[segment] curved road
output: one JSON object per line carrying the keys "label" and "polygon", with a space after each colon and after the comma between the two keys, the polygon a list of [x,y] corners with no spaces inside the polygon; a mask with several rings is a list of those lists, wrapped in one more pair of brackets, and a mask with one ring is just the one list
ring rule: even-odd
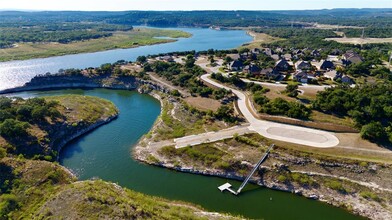
{"label": "curved road", "polygon": [[224,88],[233,92],[238,98],[238,106],[241,112],[250,124],[250,129],[254,131],[267,138],[286,142],[309,146],[314,147],[322,148],[326,148],[333,147],[339,144],[339,139],[331,132],[297,126],[284,124],[256,119],[249,108],[248,110],[246,95],[242,92],[238,90],[233,89],[223,85],[209,78],[211,74],[205,74],[201,76],[202,80],[210,84],[220,88]]}

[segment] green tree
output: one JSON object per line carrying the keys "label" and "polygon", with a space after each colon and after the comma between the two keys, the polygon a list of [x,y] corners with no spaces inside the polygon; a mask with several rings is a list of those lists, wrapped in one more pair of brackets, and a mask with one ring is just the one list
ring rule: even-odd
{"label": "green tree", "polygon": [[360,133],[362,138],[374,141],[379,141],[385,139],[386,137],[387,136],[385,131],[384,128],[380,122],[372,122],[363,126]]}
{"label": "green tree", "polygon": [[190,54],[185,57],[187,58],[185,63],[185,67],[190,68],[194,67],[195,61],[196,61],[193,55]]}
{"label": "green tree", "polygon": [[12,103],[12,100],[6,97],[0,97],[0,110],[10,108]]}
{"label": "green tree", "polygon": [[209,60],[211,65],[215,63],[214,55],[210,55],[208,58],[208,60]]}
{"label": "green tree", "polygon": [[31,126],[27,123],[12,119],[7,119],[2,123],[0,125],[0,135],[4,136],[5,137],[13,138],[22,137],[28,134],[27,129]]}
{"label": "green tree", "polygon": [[138,56],[136,60],[138,62],[142,64],[145,64],[143,63],[147,62],[147,57],[145,56]]}
{"label": "green tree", "polygon": [[231,106],[225,105],[221,105],[215,113],[215,117],[219,119],[223,119],[226,122],[230,122],[232,123],[236,121],[236,118],[232,115],[234,114],[234,110]]}
{"label": "green tree", "polygon": [[296,98],[298,95],[299,94],[298,85],[297,83],[289,83],[289,85],[288,83],[284,92],[290,97],[292,97]]}

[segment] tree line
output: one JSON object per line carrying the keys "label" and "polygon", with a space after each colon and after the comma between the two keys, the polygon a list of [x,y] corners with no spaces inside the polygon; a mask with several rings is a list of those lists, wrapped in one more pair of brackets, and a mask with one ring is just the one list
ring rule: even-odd
{"label": "tree line", "polygon": [[355,121],[356,125],[361,131],[361,137],[377,142],[392,142],[392,84],[389,82],[384,82],[382,83],[371,83],[350,87],[343,85],[326,89],[325,91],[319,92],[313,106],[316,109],[341,116],[349,116]]}

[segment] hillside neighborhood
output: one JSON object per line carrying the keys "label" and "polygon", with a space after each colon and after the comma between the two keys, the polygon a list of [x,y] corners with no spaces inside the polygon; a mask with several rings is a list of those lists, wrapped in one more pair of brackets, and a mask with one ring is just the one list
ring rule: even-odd
{"label": "hillside neighborhood", "polygon": [[[363,57],[354,51],[348,51],[344,53],[340,50],[336,50],[325,58],[321,56],[322,49],[312,50],[308,48],[302,49],[265,48],[263,49],[255,49],[239,54],[233,54],[228,56],[233,60],[228,65],[228,71],[243,73],[248,77],[256,78],[264,80],[282,81],[290,79],[301,83],[318,84],[328,80],[340,83],[353,84],[355,80],[338,70],[353,64],[357,64],[364,61]],[[268,63],[263,69],[260,64],[261,60]]]}

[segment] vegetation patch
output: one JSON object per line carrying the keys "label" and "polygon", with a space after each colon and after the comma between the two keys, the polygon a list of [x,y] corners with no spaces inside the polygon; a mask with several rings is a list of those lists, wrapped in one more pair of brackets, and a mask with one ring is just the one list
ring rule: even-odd
{"label": "vegetation patch", "polygon": [[[20,155],[27,158],[31,158],[49,160],[54,160],[57,155],[57,148],[56,144],[68,135],[73,135],[70,133],[76,133],[78,129],[87,127],[101,120],[105,120],[110,117],[118,114],[118,110],[111,102],[99,98],[73,95],[40,98],[33,98],[25,100],[20,98],[12,98],[0,97],[0,148],[2,152],[6,152],[7,154]],[[59,135],[59,130],[63,130],[63,134]]]}

